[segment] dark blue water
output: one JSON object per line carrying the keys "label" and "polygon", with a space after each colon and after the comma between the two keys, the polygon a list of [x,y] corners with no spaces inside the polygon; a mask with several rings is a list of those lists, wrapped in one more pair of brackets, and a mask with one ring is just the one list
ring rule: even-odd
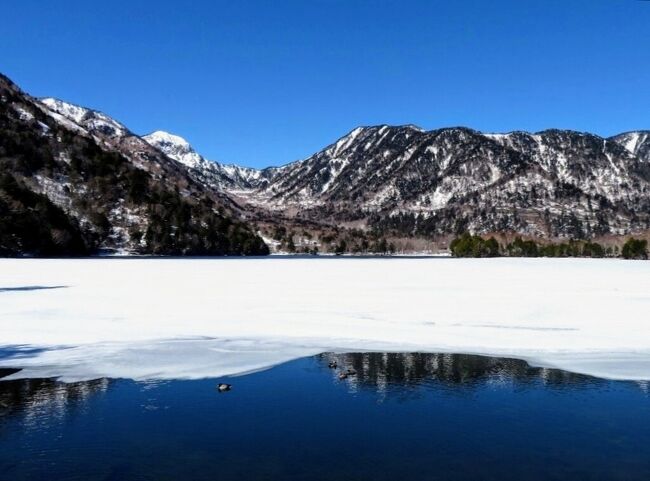
{"label": "dark blue water", "polygon": [[[52,380],[0,381],[0,480],[304,480],[650,480],[650,397],[641,383],[605,381],[556,370],[531,369],[522,361],[458,355],[405,354],[345,354],[302,359],[263,372],[229,379],[233,391],[218,394],[214,386],[223,379],[150,383],[106,379],[65,385]],[[327,365],[330,359],[337,359],[340,367],[356,369],[357,375],[341,381]]]}

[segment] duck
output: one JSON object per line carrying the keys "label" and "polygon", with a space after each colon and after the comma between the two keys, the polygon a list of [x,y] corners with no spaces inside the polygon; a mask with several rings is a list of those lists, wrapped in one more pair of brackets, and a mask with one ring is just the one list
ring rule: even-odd
{"label": "duck", "polygon": [[328,363],[328,367],[331,369],[336,369],[338,366],[337,361],[331,361]]}
{"label": "duck", "polygon": [[223,392],[230,391],[232,388],[232,384],[220,383],[217,385],[217,389],[219,392]]}
{"label": "duck", "polygon": [[338,376],[339,379],[342,380],[346,379],[348,376],[349,375],[345,372],[340,372]]}
{"label": "duck", "polygon": [[347,369],[346,374],[349,376],[353,376],[357,374],[355,370],[353,369]]}

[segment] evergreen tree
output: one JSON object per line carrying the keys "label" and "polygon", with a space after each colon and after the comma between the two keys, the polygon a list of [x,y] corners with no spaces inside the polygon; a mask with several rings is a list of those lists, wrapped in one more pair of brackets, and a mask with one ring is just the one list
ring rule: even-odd
{"label": "evergreen tree", "polygon": [[644,239],[640,239],[630,238],[625,243],[622,249],[622,254],[623,258],[628,259],[648,259],[648,254],[647,249],[648,245],[648,241]]}

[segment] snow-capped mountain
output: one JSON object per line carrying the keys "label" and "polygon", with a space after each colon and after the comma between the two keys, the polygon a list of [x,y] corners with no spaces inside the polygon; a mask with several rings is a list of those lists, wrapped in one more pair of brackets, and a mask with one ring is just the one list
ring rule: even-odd
{"label": "snow-capped mountain", "polygon": [[275,175],[250,198],[252,202],[279,210],[296,212],[304,218],[334,222],[355,222],[372,226],[397,230],[404,234],[429,235],[454,233],[467,229],[477,232],[511,231],[542,237],[572,237],[637,231],[649,228],[650,196],[650,170],[647,162],[641,155],[645,140],[643,135],[634,136],[634,149],[630,150],[631,141],[623,146],[620,138],[606,139],[587,133],[553,130],[536,133],[485,134],[466,128],[451,128],[427,131],[411,126],[383,126],[355,129],[322,151],[307,159],[287,166]]}
{"label": "snow-capped mountain", "polygon": [[53,112],[62,116],[82,127],[87,131],[93,133],[98,132],[109,138],[123,137],[129,133],[128,129],[122,124],[101,112],[82,107],[53,98],[44,98],[40,101]]}
{"label": "snow-capped mountain", "polygon": [[193,180],[186,169],[109,117],[98,112],[51,99],[40,101],[24,93],[9,79],[0,74],[0,255],[86,255],[104,251],[155,254],[263,254],[269,252],[261,238],[236,216],[230,199]]}
{"label": "snow-capped mountain", "polygon": [[158,149],[170,158],[192,169],[194,175],[204,184],[221,191],[227,190],[236,191],[248,190],[259,185],[263,181],[262,170],[248,168],[230,164],[224,164],[206,159],[195,151],[188,141],[181,137],[164,131],[157,131],[142,137],[149,144]]}
{"label": "snow-capped mountain", "polygon": [[427,131],[412,125],[359,127],[307,159],[276,168],[254,169],[207,160],[180,136],[159,130],[140,138],[119,122],[102,113],[54,99],[43,99],[41,104],[45,112],[58,122],[94,139],[104,147],[118,151],[135,165],[161,178],[167,175],[184,175],[198,189],[207,191],[244,217],[255,217],[261,211],[267,218],[290,219],[332,226],[350,225],[412,236],[446,235],[468,230],[479,233],[509,231],[541,237],[584,237],[607,234],[624,234],[648,229],[650,206],[650,131],[625,133],[608,139],[587,133],[558,130],[529,133],[486,134],[467,128],[449,128]]}
{"label": "snow-capped mountain", "polygon": [[104,148],[118,151],[129,158],[136,166],[159,176],[170,170],[180,172],[176,165],[171,165],[168,159],[157,149],[153,148],[144,140],[132,132],[123,124],[101,112],[53,98],[43,98],[36,104],[43,112],[62,126],[84,136],[91,138]]}
{"label": "snow-capped mountain", "polygon": [[62,126],[94,140],[104,148],[117,151],[126,157],[136,166],[151,173],[158,178],[162,179],[167,176],[184,176],[192,181],[188,186],[190,193],[196,193],[197,188],[206,191],[226,207],[230,213],[242,217],[248,216],[234,199],[234,193],[250,193],[251,189],[266,185],[266,178],[273,169],[261,170],[225,164],[205,159],[182,137],[161,130],[141,137],[135,134],[120,122],[101,112],[53,98],[40,99],[40,108]]}
{"label": "snow-capped mountain", "polygon": [[146,141],[151,145],[157,148],[171,158],[191,168],[206,168],[207,161],[200,155],[196,152],[186,140],[179,136],[162,131],[156,131],[142,137]]}
{"label": "snow-capped mountain", "polygon": [[188,176],[203,189],[207,187],[213,194],[218,194],[225,203],[234,205],[230,199],[221,195],[226,187],[244,189],[249,188],[252,181],[259,176],[259,171],[242,167],[225,165],[207,160],[197,153],[186,140],[179,136],[162,131],[157,131],[141,137],[133,133],[122,123],[101,112],[53,98],[40,99],[43,110],[60,124],[92,138],[105,148],[117,150],[128,158],[138,167],[153,173],[158,176],[164,176],[166,172]]}

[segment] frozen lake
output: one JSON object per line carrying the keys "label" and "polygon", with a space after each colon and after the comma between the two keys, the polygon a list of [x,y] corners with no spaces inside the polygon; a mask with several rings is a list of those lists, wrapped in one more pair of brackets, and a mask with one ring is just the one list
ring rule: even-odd
{"label": "frozen lake", "polygon": [[650,262],[582,259],[422,259],[394,258],[366,259],[346,258],[180,259],[74,259],[0,259],[0,367],[22,367],[14,377],[59,377],[66,382],[100,378],[155,379],[198,379],[254,371],[294,359],[325,352],[381,351],[473,353],[524,359],[537,366],[555,367],[610,379],[648,380],[650,371]]}

